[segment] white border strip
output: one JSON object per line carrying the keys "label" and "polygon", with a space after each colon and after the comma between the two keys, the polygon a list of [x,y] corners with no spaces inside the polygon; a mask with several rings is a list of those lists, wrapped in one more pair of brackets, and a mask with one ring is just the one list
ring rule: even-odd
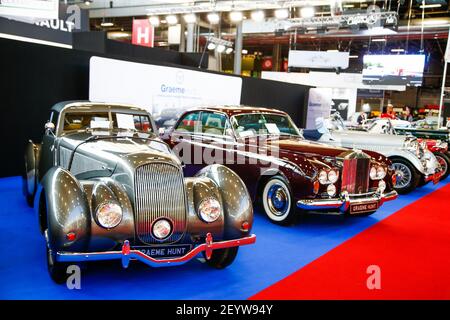
{"label": "white border strip", "polygon": [[70,45],[54,42],[36,39],[26,37],[18,36],[2,33],[0,33],[0,38],[4,38],[14,40],[26,42],[34,43],[51,46],[64,48],[68,49],[72,49],[72,45]]}

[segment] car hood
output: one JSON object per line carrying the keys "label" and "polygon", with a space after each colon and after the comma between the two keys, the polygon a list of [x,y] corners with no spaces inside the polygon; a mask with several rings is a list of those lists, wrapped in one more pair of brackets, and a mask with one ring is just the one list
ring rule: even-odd
{"label": "car hood", "polygon": [[331,137],[336,140],[340,142],[342,146],[347,147],[351,147],[355,145],[377,145],[387,147],[403,147],[406,137],[399,135],[390,135],[348,130],[342,131],[334,131],[331,133]]}
{"label": "car hood", "polygon": [[348,151],[348,149],[341,147],[335,147],[331,146],[321,143],[314,142],[306,140],[303,138],[290,136],[292,137],[286,137],[268,138],[266,141],[267,146],[271,146],[279,148],[281,152],[294,153],[299,153],[311,156],[332,157],[337,157],[344,152]]}

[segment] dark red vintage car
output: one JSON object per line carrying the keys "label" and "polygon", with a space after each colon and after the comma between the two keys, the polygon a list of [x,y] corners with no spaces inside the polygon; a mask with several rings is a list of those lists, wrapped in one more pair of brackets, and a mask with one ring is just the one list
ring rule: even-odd
{"label": "dark red vintage car", "polygon": [[186,112],[179,118],[174,127],[161,136],[185,164],[185,174],[192,176],[206,165],[213,163],[223,164],[235,171],[245,183],[254,201],[260,205],[271,221],[280,224],[289,224],[300,214],[310,211],[318,211],[324,213],[339,213],[355,215],[367,215],[376,211],[384,202],[396,199],[398,194],[392,189],[395,178],[394,172],[390,169],[390,161],[379,153],[334,147],[305,140],[297,127],[286,113],[271,109],[236,106],[238,107],[221,106],[198,108]]}

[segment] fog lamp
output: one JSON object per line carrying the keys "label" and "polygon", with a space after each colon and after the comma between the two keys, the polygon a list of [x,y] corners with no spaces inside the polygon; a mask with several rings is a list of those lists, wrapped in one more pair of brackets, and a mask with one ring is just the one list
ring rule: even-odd
{"label": "fog lamp", "polygon": [[153,236],[159,240],[163,240],[169,237],[172,233],[172,225],[170,221],[166,219],[163,218],[158,220],[153,223],[152,230]]}
{"label": "fog lamp", "polygon": [[328,184],[327,190],[327,194],[331,197],[332,197],[336,195],[336,188],[334,184],[330,184],[329,186]]}
{"label": "fog lamp", "polygon": [[379,193],[383,193],[386,189],[386,184],[384,180],[380,180],[378,184],[378,190],[381,192]]}
{"label": "fog lamp", "polygon": [[121,207],[117,203],[105,202],[98,206],[96,213],[96,219],[99,225],[105,228],[110,229],[115,227],[120,224],[122,220],[122,216],[123,216]]}
{"label": "fog lamp", "polygon": [[208,223],[211,223],[215,221],[220,217],[221,211],[221,206],[218,200],[214,198],[207,198],[201,202],[198,208],[198,212],[202,220]]}

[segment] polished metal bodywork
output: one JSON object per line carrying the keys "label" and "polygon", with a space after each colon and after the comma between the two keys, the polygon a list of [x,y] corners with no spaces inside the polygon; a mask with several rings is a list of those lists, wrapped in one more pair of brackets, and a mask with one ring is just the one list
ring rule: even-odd
{"label": "polished metal bodywork", "polygon": [[[253,210],[247,190],[241,180],[228,168],[218,165],[208,166],[197,177],[183,178],[181,163],[168,147],[153,133],[142,135],[134,132],[124,134],[110,130],[102,134],[86,131],[65,132],[61,129],[65,114],[74,110],[86,112],[120,112],[151,117],[145,110],[130,106],[82,102],[69,102],[53,106],[51,120],[55,125],[55,130],[46,130],[42,144],[29,143],[25,157],[27,171],[24,193],[34,196],[34,206],[38,214],[41,231],[45,232],[49,246],[59,261],[80,261],[79,256],[104,259],[108,256],[93,253],[115,252],[122,249],[127,242],[134,253],[134,247],[155,247],[188,244],[193,250],[204,243],[208,237],[221,242],[223,247],[239,246],[239,240],[246,239],[242,244],[254,243],[254,237],[250,233],[252,224]],[[105,203],[119,205],[122,211],[122,219],[117,226],[109,229],[100,225],[95,214],[100,205]],[[200,219],[198,209],[200,202],[208,196],[218,200],[222,209],[220,217],[212,223],[207,223]],[[172,234],[162,241],[154,237],[151,230],[153,223],[162,217],[173,224]],[[165,259],[156,259],[164,265],[170,265]],[[241,228],[245,221],[246,229]],[[149,261],[155,259],[147,257]]]}

